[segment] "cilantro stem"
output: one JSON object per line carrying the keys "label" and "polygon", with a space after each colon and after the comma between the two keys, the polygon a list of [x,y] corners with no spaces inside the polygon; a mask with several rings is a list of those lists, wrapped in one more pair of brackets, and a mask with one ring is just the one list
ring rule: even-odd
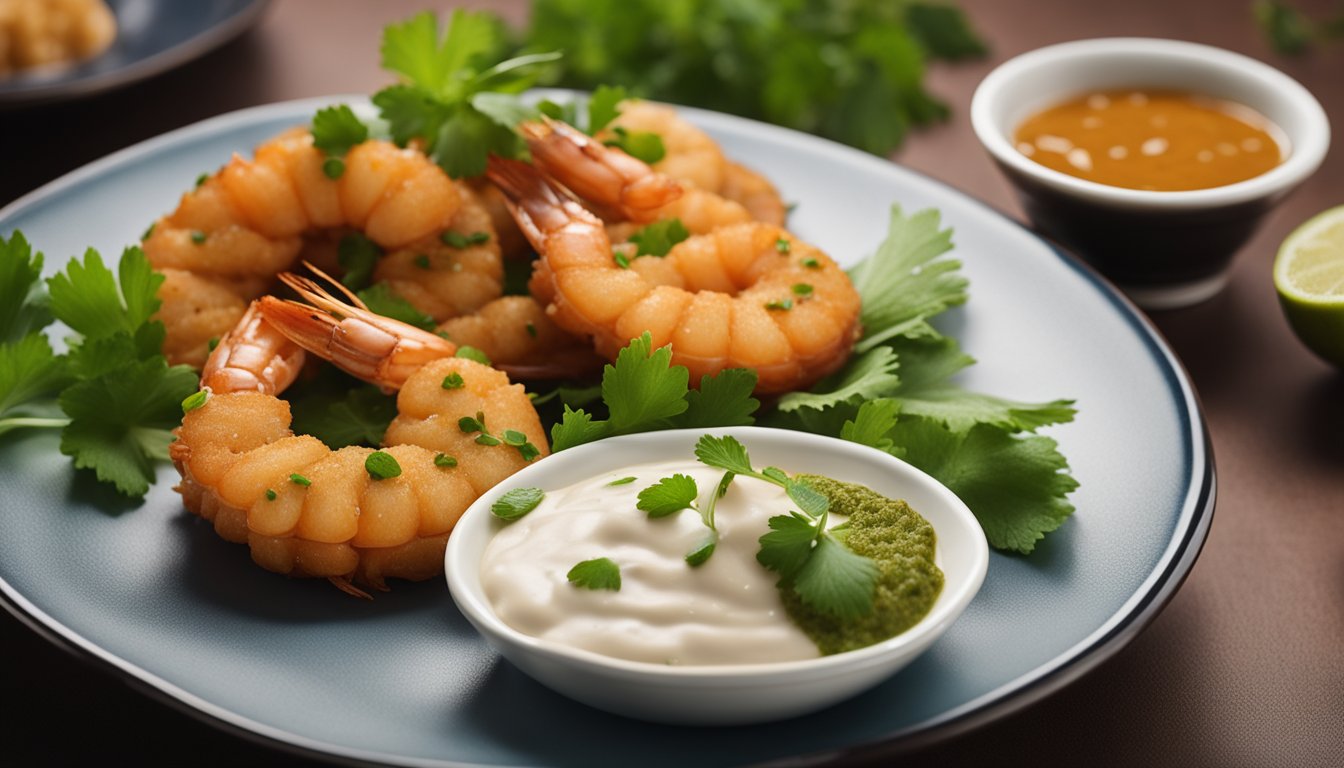
{"label": "cilantro stem", "polygon": [[19,417],[0,419],[0,435],[13,429],[28,428],[64,428],[72,421],[68,418]]}

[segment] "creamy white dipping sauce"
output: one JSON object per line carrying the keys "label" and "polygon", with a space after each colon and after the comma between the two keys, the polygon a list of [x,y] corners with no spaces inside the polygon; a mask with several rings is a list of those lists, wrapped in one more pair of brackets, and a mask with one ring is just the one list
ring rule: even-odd
{"label": "creamy white dipping sauce", "polygon": [[[760,537],[769,530],[767,520],[794,507],[782,488],[757,479],[737,477],[714,510],[719,544],[710,559],[693,568],[683,559],[711,535],[697,511],[688,509],[654,520],[636,507],[638,492],[677,472],[695,479],[701,507],[708,504],[724,473],[691,460],[651,463],[581,481],[563,489],[548,489],[540,505],[522,518],[501,526],[482,554],[481,579],[485,594],[498,618],[523,634],[621,659],[672,665],[714,665],[763,663],[819,657],[817,645],[789,619],[776,587],[777,576],[755,561]],[[582,589],[570,583],[566,574],[579,562],[606,557],[620,567],[621,585],[619,591]],[[610,487],[612,480],[634,475],[634,482]]]}

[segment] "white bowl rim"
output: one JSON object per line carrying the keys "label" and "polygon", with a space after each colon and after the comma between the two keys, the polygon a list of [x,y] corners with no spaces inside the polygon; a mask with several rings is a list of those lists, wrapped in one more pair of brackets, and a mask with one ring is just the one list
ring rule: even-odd
{"label": "white bowl rim", "polygon": [[[1310,176],[1321,164],[1329,147],[1330,129],[1326,113],[1314,96],[1296,80],[1263,62],[1229,50],[1186,41],[1160,38],[1117,37],[1078,40],[1047,46],[1023,53],[999,65],[980,82],[971,101],[972,127],[983,146],[998,161],[1031,178],[1062,193],[1120,207],[1175,210],[1195,210],[1235,205],[1284,192]],[[991,108],[997,95],[1008,84],[1040,67],[1058,65],[1084,58],[1146,58],[1160,55],[1177,67],[1184,63],[1213,64],[1245,81],[1257,81],[1271,87],[1289,99],[1300,122],[1297,126],[1279,125],[1285,133],[1296,137],[1286,160],[1269,171],[1246,180],[1213,188],[1181,191],[1136,190],[1100,184],[1051,169],[1026,157],[1017,150],[992,117]]]}
{"label": "white bowl rim", "polygon": [[[484,595],[470,587],[466,567],[479,568],[479,558],[457,554],[467,537],[450,535],[445,555],[445,577],[455,603],[473,624],[483,625],[529,652],[594,672],[644,678],[647,682],[716,681],[726,685],[801,674],[822,673],[840,668],[854,670],[880,665],[914,645],[935,640],[957,619],[978,592],[988,570],[988,545],[982,529],[972,512],[950,489],[914,466],[878,449],[833,437],[777,428],[746,426],[663,430],[607,438],[571,448],[525,468],[496,485],[474,502],[457,523],[472,525],[471,516],[490,524],[489,504],[510,489],[527,485],[536,477],[559,471],[555,457],[569,457],[568,462],[582,464],[589,454],[618,449],[624,443],[651,440],[672,442],[685,439],[689,434],[735,435],[747,443],[754,439],[796,441],[817,449],[878,458],[916,482],[924,483],[944,498],[957,523],[957,535],[967,535],[972,552],[968,579],[956,593],[939,594],[939,602],[918,623],[900,634],[865,648],[810,659],[752,664],[670,666],[615,658],[526,635],[507,625],[494,613]],[[945,532],[935,529],[940,541]]]}

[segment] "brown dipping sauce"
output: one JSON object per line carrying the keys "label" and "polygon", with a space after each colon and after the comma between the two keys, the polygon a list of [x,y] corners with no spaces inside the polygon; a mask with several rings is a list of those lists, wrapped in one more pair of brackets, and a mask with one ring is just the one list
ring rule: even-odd
{"label": "brown dipping sauce", "polygon": [[1265,117],[1243,105],[1178,91],[1126,89],[1090,93],[1037,113],[1018,126],[1014,139],[1019,151],[1039,164],[1073,176],[1105,185],[1142,190],[1167,191],[1195,190],[1222,186],[1252,178],[1280,165],[1286,154],[1286,141],[1275,140],[1282,132]]}

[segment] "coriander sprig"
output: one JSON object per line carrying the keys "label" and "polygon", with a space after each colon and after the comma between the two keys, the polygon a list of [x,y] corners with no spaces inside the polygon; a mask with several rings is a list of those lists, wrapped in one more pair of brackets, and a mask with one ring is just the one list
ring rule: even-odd
{"label": "coriander sprig", "polygon": [[873,561],[850,550],[843,543],[843,534],[826,527],[830,510],[829,499],[806,482],[795,480],[778,468],[770,467],[757,471],[753,468],[746,448],[733,437],[704,435],[697,443],[694,454],[701,463],[727,471],[716,495],[722,495],[736,475],[755,478],[782,487],[800,511],[772,517],[767,521],[771,530],[759,539],[758,562],[779,574],[781,588],[792,588],[807,605],[846,620],[871,612],[878,569]]}
{"label": "coriander sprig", "polygon": [[714,523],[714,508],[717,501],[726,491],[732,473],[728,473],[718,486],[709,503],[702,509],[698,503],[699,491],[695,480],[690,476],[678,473],[662,479],[638,493],[636,508],[647,513],[649,518],[659,518],[668,516],[685,509],[692,509],[700,513],[701,519],[710,532],[707,538],[685,556],[686,562],[694,568],[705,563],[714,552],[718,541],[718,533]]}
{"label": "coriander sprig", "polygon": [[527,439],[526,435],[518,430],[508,429],[504,430],[502,434],[497,436],[488,431],[484,412],[478,411],[475,417],[465,416],[459,419],[458,424],[461,431],[468,434],[478,433],[475,439],[476,443],[485,446],[495,446],[504,445],[516,449],[525,462],[530,462],[540,455],[539,449]]}

